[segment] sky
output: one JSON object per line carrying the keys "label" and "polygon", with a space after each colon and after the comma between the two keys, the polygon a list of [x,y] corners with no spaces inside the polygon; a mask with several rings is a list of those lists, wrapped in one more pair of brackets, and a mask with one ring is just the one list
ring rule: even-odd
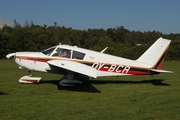
{"label": "sky", "polygon": [[26,21],[32,22],[37,25],[44,25],[53,26],[55,21],[59,26],[64,26],[68,28],[83,30],[92,29],[99,29],[104,28],[102,29],[115,28],[121,26],[129,30],[133,31],[139,31],[143,32],[148,31],[153,31],[153,30],[161,32],[165,34],[176,33],[180,33],[180,0],[0,0],[0,18],[9,22],[14,23],[14,20],[23,26]]}

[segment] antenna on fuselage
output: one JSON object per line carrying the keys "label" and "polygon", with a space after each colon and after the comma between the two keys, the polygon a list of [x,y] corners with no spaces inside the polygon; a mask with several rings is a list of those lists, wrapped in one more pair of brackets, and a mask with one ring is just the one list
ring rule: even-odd
{"label": "antenna on fuselage", "polygon": [[102,53],[109,47],[107,47],[103,49],[100,53]]}

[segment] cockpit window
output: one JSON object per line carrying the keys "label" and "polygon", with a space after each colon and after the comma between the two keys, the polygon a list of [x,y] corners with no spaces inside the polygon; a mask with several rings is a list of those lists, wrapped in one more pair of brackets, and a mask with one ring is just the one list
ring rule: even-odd
{"label": "cockpit window", "polygon": [[73,51],[73,53],[72,58],[75,59],[83,59],[85,55],[86,54],[81,52],[75,51]]}
{"label": "cockpit window", "polygon": [[70,58],[71,56],[71,50],[61,48],[57,48],[52,56],[54,56],[66,58]]}
{"label": "cockpit window", "polygon": [[51,47],[42,51],[43,54],[50,56],[51,54],[57,46],[52,46],[54,47]]}
{"label": "cockpit window", "polygon": [[55,46],[52,47],[47,49],[46,48],[43,52],[42,50],[42,53],[49,56],[58,57],[66,58],[79,59],[83,60],[85,56],[85,53],[80,52],[75,50],[73,50],[62,48]]}

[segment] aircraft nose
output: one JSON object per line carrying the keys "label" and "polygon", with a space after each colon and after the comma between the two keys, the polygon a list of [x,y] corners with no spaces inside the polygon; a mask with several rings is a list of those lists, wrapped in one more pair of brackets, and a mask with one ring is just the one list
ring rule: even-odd
{"label": "aircraft nose", "polygon": [[11,53],[7,55],[6,54],[6,58],[9,58],[7,59],[13,60],[15,57],[15,53]]}

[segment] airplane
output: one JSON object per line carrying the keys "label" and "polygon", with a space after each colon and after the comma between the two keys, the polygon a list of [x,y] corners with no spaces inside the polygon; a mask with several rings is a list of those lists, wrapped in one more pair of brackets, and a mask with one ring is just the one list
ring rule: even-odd
{"label": "airplane", "polygon": [[62,86],[72,86],[81,85],[82,81],[77,79],[77,76],[86,76],[95,78],[105,76],[116,76],[139,75],[153,75],[161,73],[174,73],[170,71],[162,70],[162,67],[165,55],[170,45],[171,40],[165,39],[161,37],[155,41],[138,59],[134,60],[124,58],[104,53],[104,52],[108,47],[99,52],[82,48],[75,46],[64,45],[60,44],[46,49],[41,52],[17,52],[8,54],[6,57],[13,60],[18,64],[20,69],[25,69],[29,71],[29,74],[20,78],[19,81],[21,83],[37,83],[42,78],[38,77],[31,77],[31,71],[45,72],[50,73],[60,74],[65,75],[61,79],[59,83]]}

